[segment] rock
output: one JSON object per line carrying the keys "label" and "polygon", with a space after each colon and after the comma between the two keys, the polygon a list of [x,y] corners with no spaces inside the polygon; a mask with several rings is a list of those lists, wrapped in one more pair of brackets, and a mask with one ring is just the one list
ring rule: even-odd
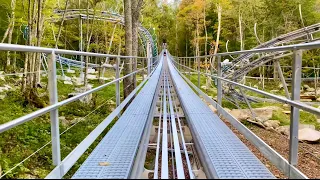
{"label": "rock", "polygon": [[286,114],[290,114],[292,112],[290,111],[281,111]]}
{"label": "rock", "polygon": [[273,128],[276,129],[280,126],[280,122],[276,120],[267,120],[269,121],[265,121],[263,124],[267,127]]}
{"label": "rock", "polygon": [[276,129],[276,131],[277,131],[282,134],[285,135],[289,136],[290,134],[290,126],[288,125],[284,126],[281,126]]}
{"label": "rock", "polygon": [[88,74],[87,77],[88,80],[94,80],[98,79],[96,75],[92,75]]}
{"label": "rock", "polygon": [[272,90],[269,92],[274,93],[276,93],[280,91],[278,90]]}
{"label": "rock", "polygon": [[320,102],[320,97],[315,100],[319,102]]}
{"label": "rock", "polygon": [[227,108],[224,108],[225,111],[229,113],[231,112],[231,110]]}
{"label": "rock", "polygon": [[[256,120],[257,120],[262,123],[272,118],[273,112],[273,110],[276,110],[280,108],[273,106],[268,106],[270,107],[259,108],[253,109],[254,112],[256,116]],[[230,113],[232,115],[237,119],[240,121],[247,120],[251,117],[252,117],[251,111],[248,109],[233,109],[235,110],[231,110]]]}
{"label": "rock", "polygon": [[217,113],[217,110],[214,106],[210,104],[209,107],[214,113]]}
{"label": "rock", "polygon": [[304,90],[305,89],[309,89],[310,87],[307,85],[303,85]]}
{"label": "rock", "polygon": [[288,104],[283,104],[283,107],[290,107],[290,105]]}
{"label": "rock", "polygon": [[249,115],[247,111],[240,109],[234,109],[230,111],[230,114],[234,117],[239,121],[242,122],[240,121],[245,121],[249,119],[251,116],[252,115]]}
{"label": "rock", "polygon": [[299,130],[306,128],[307,128],[315,130],[315,126],[310,124],[299,124]]}
{"label": "rock", "polygon": [[0,100],[3,100],[6,96],[7,95],[0,95]]}
{"label": "rock", "polygon": [[205,86],[201,86],[201,89],[207,90],[208,88]]}
{"label": "rock", "polygon": [[90,74],[94,74],[95,73],[95,69],[88,69],[88,73]]}
{"label": "rock", "polygon": [[59,80],[66,81],[71,81],[72,80],[71,77],[65,76],[57,75],[57,79]]}
{"label": "rock", "polygon": [[103,64],[102,67],[107,68],[114,68],[114,66],[110,64]]}
{"label": "rock", "polygon": [[308,91],[310,92],[306,92],[302,95],[301,96],[301,97],[306,96],[315,96],[315,92],[313,91]]}
{"label": "rock", "polygon": [[319,143],[320,141],[320,132],[310,128],[306,128],[299,130],[298,138],[300,141],[304,141],[312,143]]}
{"label": "rock", "polygon": [[312,99],[300,99],[300,102],[312,102]]}
{"label": "rock", "polygon": [[14,89],[12,87],[8,85],[4,85],[4,87],[5,87],[9,90]]}
{"label": "rock", "polygon": [[64,116],[60,116],[59,119],[60,123],[64,126],[67,126],[68,124],[68,123],[65,117]]}
{"label": "rock", "polygon": [[67,73],[74,74],[75,72],[75,70],[67,69]]}
{"label": "rock", "polygon": [[305,91],[311,92],[315,92],[315,89],[313,88],[309,88]]}
{"label": "rock", "polygon": [[72,81],[64,81],[64,84],[73,85]]}

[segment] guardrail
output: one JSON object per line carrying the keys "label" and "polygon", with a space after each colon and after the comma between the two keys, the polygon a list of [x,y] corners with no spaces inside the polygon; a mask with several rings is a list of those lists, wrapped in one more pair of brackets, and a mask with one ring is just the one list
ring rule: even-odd
{"label": "guardrail", "polygon": [[[39,47],[18,45],[6,44],[0,43],[0,51],[11,51],[26,52],[45,53],[49,55],[48,64],[48,81],[49,91],[50,105],[24,116],[0,125],[0,133],[2,133],[36,118],[46,113],[50,112],[51,130],[52,154],[53,165],[59,167],[63,166],[65,168],[60,168],[58,173],[56,169],[51,175],[57,178],[62,178],[86,150],[110,123],[116,116],[120,114],[122,109],[126,106],[142,86],[148,79],[153,72],[158,62],[158,57],[151,57],[151,54],[146,57],[141,57],[127,56],[103,54],[56,49]],[[79,146],[75,149],[67,156],[62,165],[61,158],[60,145],[59,122],[58,108],[80,99],[86,96],[101,90],[106,87],[111,85],[116,83],[116,90],[115,92],[117,109],[109,115],[107,119],[102,122],[94,131],[90,133],[86,139],[81,142]],[[116,68],[115,75],[116,79],[107,83],[72,97],[58,103],[57,74],[57,70],[56,66],[57,60],[56,55],[58,54],[88,56],[95,57],[112,58],[116,59]],[[131,76],[133,76],[140,72],[143,72],[142,76],[144,76],[145,69],[147,72],[147,76],[139,86],[121,103],[120,98],[120,81]],[[146,66],[122,77],[120,77],[120,71],[119,71],[121,59],[129,60],[132,59],[137,59],[146,60]],[[136,86],[136,81],[134,83]]]}
{"label": "guardrail", "polygon": [[[189,80],[179,71],[181,76],[202,96],[217,109],[218,114],[222,115],[252,143],[278,168],[286,175],[290,178],[308,178],[296,168],[298,161],[298,146],[299,142],[298,138],[299,124],[299,109],[302,109],[313,114],[320,115],[320,109],[311,106],[300,102],[301,75],[303,50],[315,49],[320,47],[320,41],[310,43],[285,46],[269,48],[257,49],[224,53],[220,53],[213,55],[190,57],[173,57],[177,69],[184,68],[188,70],[190,75],[192,71],[198,74],[198,82],[197,86],[195,85]],[[241,93],[243,88],[244,89],[263,95],[289,105],[291,106],[290,126],[289,151],[289,159],[288,161],[284,158],[238,121],[231,115],[224,110],[222,106],[222,99],[223,95],[222,86],[222,81],[233,85],[239,88]],[[276,51],[293,51],[293,57],[292,68],[293,72],[292,77],[292,86],[291,99],[279,96],[254,88],[238,83],[222,77],[222,63],[221,61],[222,57],[232,55],[239,55],[249,53],[260,53],[273,52]],[[217,80],[217,102],[213,100],[200,90],[200,74]],[[217,65],[210,64],[211,67],[215,66],[217,71],[217,75],[214,75],[201,71],[200,64],[200,58],[205,58],[212,57],[217,56]],[[194,60],[193,64],[198,68],[196,69],[191,68],[191,60]],[[245,101],[251,110],[251,108],[249,101],[244,97]],[[190,66],[187,66],[188,62]]]}

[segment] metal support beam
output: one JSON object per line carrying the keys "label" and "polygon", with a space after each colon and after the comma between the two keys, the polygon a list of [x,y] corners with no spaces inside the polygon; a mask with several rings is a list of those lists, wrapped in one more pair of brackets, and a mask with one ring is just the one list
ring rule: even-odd
{"label": "metal support beam", "polygon": [[147,71],[148,75],[149,75],[151,71],[151,66],[150,68],[151,62],[151,54],[150,49],[151,49],[150,45],[151,47],[150,42],[148,42],[147,45],[147,69],[148,73]]}
{"label": "metal support beam", "polygon": [[200,88],[200,72],[201,74],[200,69],[201,71],[200,66],[200,58],[197,58],[198,70],[198,88]]}
{"label": "metal support beam", "polygon": [[283,85],[284,91],[285,89],[286,96],[289,100],[290,98],[290,97],[286,82],[281,68],[279,60],[275,60],[275,63],[277,67],[280,79]]}
{"label": "metal support beam", "polygon": [[168,153],[167,148],[168,150],[168,145],[167,124],[167,108],[166,91],[166,84],[165,82],[166,76],[164,71],[164,76],[163,93],[163,118],[162,143],[162,154],[161,171],[161,179],[169,179],[168,162],[169,161],[168,157]]}
{"label": "metal support beam", "polygon": [[[289,159],[289,163],[294,166],[297,165],[298,161],[298,142],[299,144],[298,136],[299,116],[300,116],[299,109],[295,107],[291,106],[290,128],[290,144]],[[301,77],[302,57],[302,51],[297,49],[294,53],[293,60],[293,64],[292,68],[293,72],[292,79],[293,77],[292,84],[292,100],[295,101],[300,101],[300,97]]]}
{"label": "metal support beam", "polygon": [[[81,14],[80,17],[80,41],[79,48],[82,53],[83,50],[83,22]],[[81,55],[80,58],[81,64],[80,79],[83,80],[84,80],[83,65],[82,66],[83,62],[83,55]]]}
{"label": "metal support beam", "polygon": [[[58,109],[53,109],[51,112],[50,110],[51,130],[52,150],[52,155],[53,165],[58,166],[61,162],[60,145],[59,124],[58,113]],[[56,67],[56,56],[54,50],[51,54],[51,55],[50,59],[48,63],[49,68],[48,81],[49,91],[50,105],[52,105],[58,103],[57,81],[56,72],[57,72]]]}
{"label": "metal support beam", "polygon": [[[219,105],[222,105],[222,83],[220,79],[217,79],[217,101]],[[218,56],[217,59],[218,59],[217,66],[218,66],[217,69],[217,75],[218,77],[222,77],[222,73],[221,60],[221,56]],[[220,115],[219,109],[218,112]]]}
{"label": "metal support beam", "polygon": [[[116,103],[117,107],[119,106],[121,102],[119,101],[121,101],[120,98],[120,83],[118,80],[116,83]],[[119,56],[116,60],[116,79],[120,78],[120,59]],[[120,117],[120,114],[118,114],[118,117]]]}

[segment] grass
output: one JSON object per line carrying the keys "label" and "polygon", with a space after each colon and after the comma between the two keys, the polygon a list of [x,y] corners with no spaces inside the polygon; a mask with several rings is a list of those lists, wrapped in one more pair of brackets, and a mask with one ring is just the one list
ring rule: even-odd
{"label": "grass", "polygon": [[[92,103],[88,104],[83,104],[79,100],[59,108],[59,117],[64,116],[65,122],[60,121],[60,133],[67,129],[82,118],[86,116],[92,111],[96,109],[96,111],[84,119],[79,123],[65,133],[60,136],[61,140],[61,153],[62,159],[66,157],[87,135],[115,109],[115,83],[97,92],[92,95]],[[0,165],[3,172],[4,173],[51,140],[50,118],[49,113],[14,128],[1,134],[0,143]],[[53,169],[51,157],[51,144],[49,144],[31,158],[6,175],[5,178],[44,178]],[[0,104],[0,124],[8,122],[37,110],[38,109],[25,103],[23,96],[19,90],[7,92],[7,96]],[[116,118],[90,147],[65,177],[69,179],[76,170],[86,158],[102,138],[109,130],[117,120]],[[68,98],[68,94],[75,91],[76,86],[72,85],[65,85],[62,81],[58,81],[58,88],[59,102]],[[93,88],[97,87],[101,85],[97,80],[93,80],[88,83],[93,84]],[[105,76],[109,77],[114,76],[114,71],[107,71]],[[46,92],[46,88],[39,90],[40,94]],[[78,75],[78,71],[76,74],[65,74],[70,77]],[[47,79],[43,78],[42,83],[47,85]],[[119,89],[123,90],[122,82]],[[110,103],[105,103],[108,99]],[[138,81],[138,84],[142,81]]]}

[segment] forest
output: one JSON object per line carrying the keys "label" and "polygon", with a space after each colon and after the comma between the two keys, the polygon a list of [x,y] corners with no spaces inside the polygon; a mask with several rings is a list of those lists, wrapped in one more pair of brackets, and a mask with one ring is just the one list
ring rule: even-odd
{"label": "forest", "polygon": [[[316,24],[320,22],[320,0],[179,0],[172,1],[152,0],[13,0],[0,0],[0,37],[1,43],[32,46],[107,54],[141,57],[147,57],[146,44],[140,33],[139,28],[143,27],[150,33],[155,43],[158,54],[162,51],[163,43],[167,43],[168,50],[174,57],[187,57],[209,55],[225,52],[249,50],[284,34]],[[39,53],[0,51],[0,92],[0,125],[49,105],[48,79],[43,73],[43,59],[50,56]],[[46,114],[22,126],[1,134],[0,141],[0,177],[11,178],[43,178],[54,168],[51,161],[50,132],[49,114]],[[93,94],[89,103],[75,102],[65,107],[59,109],[61,132],[68,131],[61,139],[62,149],[62,156],[66,157],[81,141],[87,135],[116,107],[113,93],[116,87],[110,86],[101,92]],[[85,62],[85,69],[68,70],[60,72],[58,81],[59,101],[67,99],[78,87],[86,90],[102,85],[105,81],[100,78],[114,78],[114,71],[101,68],[103,64],[115,64],[117,59],[66,55],[66,58]],[[305,52],[303,58],[303,67],[313,67],[310,69],[303,69],[304,77],[319,77],[320,60],[319,49]],[[144,74],[138,74],[132,78],[125,78],[121,86],[123,90],[121,99],[126,98],[142,81]],[[248,76],[257,77],[278,78],[274,62],[268,62],[266,70],[259,68],[250,72]],[[131,73],[136,70],[138,65],[146,63],[133,58],[129,63],[123,63],[123,76]],[[288,125],[287,121],[281,119],[290,118],[281,112],[277,111],[273,118],[280,121],[282,125]],[[89,63],[100,64],[100,68],[95,69],[97,76],[90,80]],[[319,129],[320,125],[315,117],[303,114],[307,119]],[[291,58],[285,57],[280,60],[281,66],[292,66]],[[271,91],[278,87],[278,82],[268,81],[266,90]],[[70,177],[86,158],[82,158],[65,177]],[[285,77],[290,77],[293,71],[289,70],[283,72]],[[32,154],[32,158],[21,164],[17,164],[22,160]],[[89,156],[97,142],[84,154]],[[320,33],[315,33],[311,38],[316,40],[320,37]],[[83,82],[78,82],[77,78],[84,74]],[[234,60],[236,56],[231,56],[224,59]],[[247,83],[258,84],[258,82],[248,80]],[[313,91],[317,92],[317,81],[315,87]],[[33,155],[39,148],[43,150]],[[64,72],[73,78],[64,76]],[[139,84],[133,84],[136,78]],[[97,112],[91,115],[92,109]],[[90,118],[91,122],[83,121]],[[62,69],[68,67],[60,65]],[[285,95],[282,91],[278,95]],[[81,18],[74,14],[79,13]],[[203,62],[205,67],[208,61]],[[105,132],[112,127],[108,126]],[[260,108],[260,103],[255,105]],[[235,106],[225,103],[231,107]]]}

